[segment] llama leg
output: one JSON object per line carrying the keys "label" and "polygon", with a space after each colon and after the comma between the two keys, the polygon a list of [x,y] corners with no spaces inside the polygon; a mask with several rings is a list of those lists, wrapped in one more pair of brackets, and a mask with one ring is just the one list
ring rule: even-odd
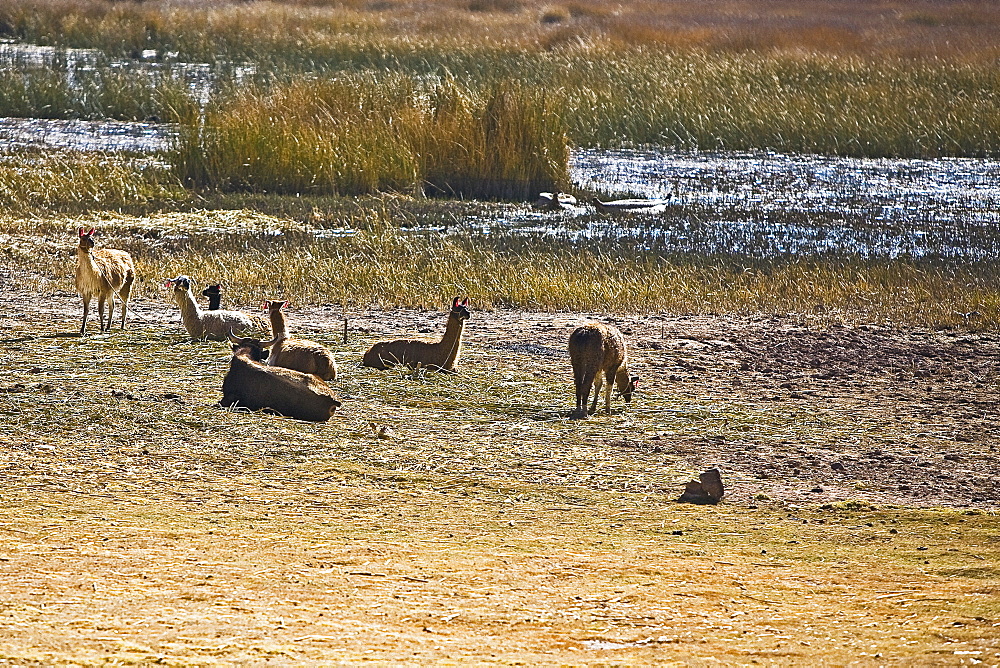
{"label": "llama leg", "polygon": [[596,408],[603,383],[603,379],[601,375],[597,374],[593,382],[593,387],[594,391],[593,400],[589,411],[592,415],[596,412]]}
{"label": "llama leg", "polygon": [[125,330],[125,324],[127,313],[127,306],[134,277],[130,275],[126,279],[119,294],[122,300],[122,306],[121,329]]}
{"label": "llama leg", "polygon": [[575,386],[576,404],[575,409],[571,417],[576,418],[585,418],[587,415],[587,405],[591,388],[592,381],[583,377],[577,376],[575,379]]}
{"label": "llama leg", "polygon": [[80,335],[83,336],[85,335],[91,300],[89,296],[83,296],[83,306],[84,306],[82,323],[80,331]]}
{"label": "llama leg", "polygon": [[116,301],[115,297],[112,295],[108,295],[108,312],[107,327],[107,331],[111,331]]}
{"label": "llama leg", "polygon": [[106,299],[104,295],[98,295],[97,299],[99,318],[99,331],[105,331],[104,321],[105,307],[105,299]]}
{"label": "llama leg", "polygon": [[606,414],[611,414],[611,397],[614,385],[614,381],[617,370],[617,368],[613,369],[608,369],[606,376],[605,401]]}

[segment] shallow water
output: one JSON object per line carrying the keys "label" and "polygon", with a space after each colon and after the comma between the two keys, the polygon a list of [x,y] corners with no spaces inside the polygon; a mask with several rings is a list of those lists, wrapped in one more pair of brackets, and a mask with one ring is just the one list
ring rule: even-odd
{"label": "shallow water", "polygon": [[[837,254],[857,255],[868,258],[939,257],[972,260],[993,259],[1000,254],[1000,161],[977,159],[861,159],[811,155],[684,153],[665,151],[585,150],[574,153],[572,175],[575,186],[623,197],[671,197],[671,205],[660,215],[601,216],[589,221],[574,233],[586,237],[614,236],[646,240],[658,249],[701,252],[725,252],[758,256]],[[588,216],[593,210],[585,207],[578,214]]]}
{"label": "shallow water", "polygon": [[144,122],[129,122],[6,118],[0,118],[0,148],[56,148],[83,151],[117,151],[150,154],[166,149],[174,131],[163,124]]}
{"label": "shallow water", "polygon": [[[571,177],[574,187],[612,198],[671,197],[666,209],[655,213],[600,214],[588,203],[559,212],[539,211],[525,205],[484,206],[483,216],[467,217],[448,229],[453,233],[558,237],[583,243],[619,240],[664,253],[726,254],[760,258],[819,255],[844,255],[875,259],[907,257],[932,259],[989,260],[1000,257],[1000,161],[981,159],[860,159],[810,155],[699,153],[678,153],[665,150],[588,150],[575,151],[571,159]],[[175,131],[165,124],[24,119],[0,119],[0,147],[33,147],[151,153],[166,149]],[[426,230],[441,224],[437,220],[427,222]]]}

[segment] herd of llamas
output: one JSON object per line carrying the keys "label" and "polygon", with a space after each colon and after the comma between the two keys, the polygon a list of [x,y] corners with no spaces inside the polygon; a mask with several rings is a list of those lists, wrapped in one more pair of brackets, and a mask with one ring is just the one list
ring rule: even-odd
{"label": "herd of llamas", "polygon": [[[262,410],[307,421],[327,421],[342,404],[326,381],[336,380],[338,372],[332,352],[323,344],[289,334],[284,308],[286,300],[269,300],[263,305],[269,316],[272,339],[266,341],[241,335],[260,326],[256,318],[238,311],[222,310],[220,285],[211,286],[202,293],[210,299],[210,309],[202,310],[193,295],[191,278],[182,275],[167,282],[187,333],[194,339],[230,340],[233,354],[222,384],[222,407]],[[638,379],[629,373],[626,339],[616,327],[601,323],[592,323],[576,328],[568,340],[576,393],[576,405],[570,417],[583,418],[596,411],[601,388],[605,386],[605,411],[610,413],[613,386],[630,403]],[[83,301],[83,318],[79,334],[85,337],[91,301],[97,299],[100,331],[110,331],[117,297],[121,302],[121,329],[125,327],[129,297],[136,277],[134,262],[126,251],[95,248],[95,229],[80,228],[77,252],[76,288]],[[385,370],[395,364],[455,374],[461,350],[465,322],[470,319],[469,298],[454,297],[444,333],[439,342],[405,338],[375,343],[363,356],[361,365]],[[587,407],[593,389],[593,402]]]}

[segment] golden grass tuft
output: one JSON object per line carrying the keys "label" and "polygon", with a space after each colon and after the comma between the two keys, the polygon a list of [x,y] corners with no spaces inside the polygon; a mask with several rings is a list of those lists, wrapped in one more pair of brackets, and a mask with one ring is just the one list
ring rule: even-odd
{"label": "golden grass tuft", "polygon": [[266,91],[254,90],[237,93],[212,107],[204,118],[185,125],[171,159],[180,178],[191,186],[222,191],[355,195],[390,190],[482,198],[524,199],[568,181],[569,144],[553,98],[518,83],[503,83],[478,95],[447,78],[425,85],[408,76],[379,76],[369,73],[318,81],[300,81]]}

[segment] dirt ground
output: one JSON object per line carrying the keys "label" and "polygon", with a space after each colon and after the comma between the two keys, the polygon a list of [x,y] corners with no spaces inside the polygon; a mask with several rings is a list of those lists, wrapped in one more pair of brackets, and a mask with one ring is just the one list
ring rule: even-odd
{"label": "dirt ground", "polygon": [[[463,377],[424,383],[436,391],[451,382],[468,424],[423,395],[407,398],[378,394],[384,379],[407,380],[346,365],[365,343],[388,335],[441,332],[442,311],[393,310],[347,313],[350,345],[339,350],[345,410],[324,427],[217,411],[185,400],[184,391],[165,386],[148,395],[112,378],[94,388],[61,387],[38,348],[57,354],[74,346],[80,308],[75,295],[57,292],[34,304],[5,288],[5,363],[11,372],[0,384],[0,405],[8,404],[0,437],[0,665],[301,665],[469,663],[516,665],[1000,665],[1000,546],[997,541],[1000,338],[997,334],[830,325],[799,317],[752,318],[660,315],[613,318],[629,339],[641,392],[630,407],[584,421],[566,420],[573,400],[565,345],[572,328],[598,314],[475,311],[468,325]],[[27,394],[70,403],[90,396],[112,429],[79,431],[74,446],[56,445],[19,402]],[[719,465],[728,488],[725,502],[716,508],[676,504],[685,475]],[[511,425],[475,408],[477,398],[493,403],[523,378],[540,384]],[[170,432],[155,448],[114,435],[112,409]],[[181,331],[176,314],[155,300],[135,300],[135,329]],[[336,342],[345,322],[338,308],[298,307],[294,317]],[[206,414],[248,431],[244,443],[224,443],[203,424]],[[360,436],[372,415],[395,428],[393,441]],[[169,424],[153,415],[162,403],[190,407],[191,415]],[[95,358],[116,337],[93,339]],[[219,363],[212,361],[205,384],[214,387]],[[496,470],[476,469],[488,455]],[[609,465],[599,478],[584,469]]]}
{"label": "dirt ground", "polygon": [[[719,316],[683,316],[609,317],[601,314],[477,311],[465,334],[466,364],[494,365],[515,356],[534,373],[559,377],[567,383],[567,406],[573,402],[566,341],[573,328],[594,318],[617,324],[630,339],[632,367],[640,377],[640,393],[739,404],[746,414],[791,410],[802,416],[833,415],[834,431],[755,438],[758,425],[722,421],[715,433],[647,433],[606,439],[609,447],[649,454],[664,454],[685,460],[692,471],[719,464],[738,485],[728,493],[731,501],[762,494],[788,501],[827,502],[862,496],[871,502],[916,506],[995,508],[1000,501],[1000,483],[996,475],[1000,459],[1000,335],[995,332],[933,331],[881,327],[876,325],[832,326],[802,317],[742,318]],[[350,334],[375,339],[403,335],[433,336],[442,330],[442,312],[403,310],[346,313]],[[80,313],[77,296],[60,292],[41,305],[18,307],[21,297],[12,294],[8,301],[28,329],[45,322],[62,322],[69,328]],[[333,306],[299,308],[291,316],[334,339],[344,328],[344,314]],[[180,328],[178,316],[155,300],[134,300],[135,323]],[[635,403],[655,414],[656,401]],[[845,431],[844,422],[857,428]]]}

